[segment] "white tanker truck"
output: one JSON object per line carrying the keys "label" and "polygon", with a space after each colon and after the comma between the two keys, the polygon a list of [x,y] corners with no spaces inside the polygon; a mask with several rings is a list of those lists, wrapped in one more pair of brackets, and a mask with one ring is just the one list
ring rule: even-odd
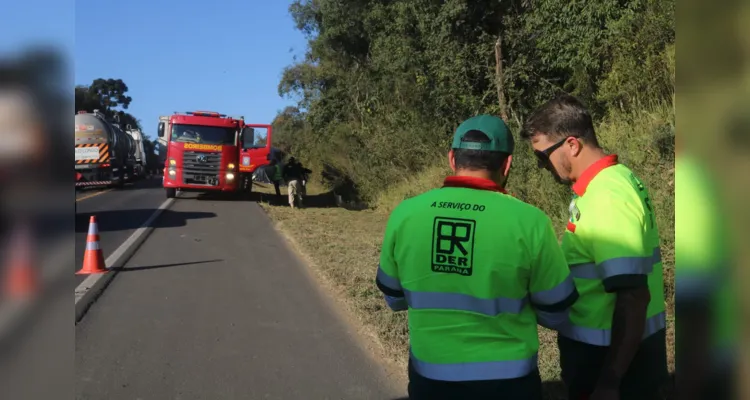
{"label": "white tanker truck", "polygon": [[132,128],[129,124],[126,127],[126,132],[133,140],[135,144],[135,154],[134,175],[138,178],[143,178],[147,170],[147,157],[144,145],[144,138],[142,132],[136,128]]}
{"label": "white tanker truck", "polygon": [[135,162],[136,144],[132,137],[124,132],[117,123],[110,123],[100,111],[94,109],[94,113],[79,111],[75,116],[75,154],[76,188],[91,187],[122,187],[125,183],[133,180]]}

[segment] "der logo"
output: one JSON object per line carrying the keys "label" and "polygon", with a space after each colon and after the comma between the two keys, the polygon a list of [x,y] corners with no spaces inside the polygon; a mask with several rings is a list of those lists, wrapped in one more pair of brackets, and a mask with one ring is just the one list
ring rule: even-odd
{"label": "der logo", "polygon": [[474,220],[440,217],[436,217],[434,221],[432,247],[432,256],[431,265],[434,272],[454,273],[466,276],[472,276],[473,260],[474,239],[476,224]]}

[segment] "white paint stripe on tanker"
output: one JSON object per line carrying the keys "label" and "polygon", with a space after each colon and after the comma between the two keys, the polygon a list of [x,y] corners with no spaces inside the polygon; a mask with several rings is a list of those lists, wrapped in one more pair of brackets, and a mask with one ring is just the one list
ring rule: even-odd
{"label": "white paint stripe on tanker", "polygon": [[107,185],[112,184],[113,181],[89,181],[85,182],[76,182],[76,186],[90,186],[103,185]]}
{"label": "white paint stripe on tanker", "polygon": [[122,267],[126,263],[148,236],[153,229],[153,223],[165,209],[169,208],[173,204],[174,199],[167,199],[149,218],[105,260],[105,265],[110,271],[100,274],[93,274],[88,276],[75,290],[75,320],[77,324],[80,321],[93,303],[97,300],[99,296],[106,288],[117,273],[116,269]]}

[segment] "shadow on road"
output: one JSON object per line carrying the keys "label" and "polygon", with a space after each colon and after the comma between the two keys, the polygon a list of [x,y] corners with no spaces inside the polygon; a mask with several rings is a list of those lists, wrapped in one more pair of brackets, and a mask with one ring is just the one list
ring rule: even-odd
{"label": "shadow on road", "polygon": [[[303,203],[304,208],[338,208],[334,192],[330,191],[329,192],[304,196]],[[275,194],[255,192],[250,194],[249,200],[261,203],[265,203],[272,206],[289,207],[288,199],[288,195],[282,191],[282,196],[276,196]]]}
{"label": "shadow on road", "polygon": [[159,188],[163,187],[161,177],[156,178],[148,178],[134,182],[131,184],[127,184],[120,188],[115,190],[128,190],[138,188],[150,189]]}
{"label": "shadow on road", "polygon": [[[180,198],[188,200],[207,201],[234,202],[248,202],[265,203],[274,206],[289,207],[286,187],[282,187],[281,195],[277,196],[272,193],[259,192],[257,189],[269,189],[273,190],[273,186],[264,186],[255,182],[254,192],[248,193],[186,193],[181,195]],[[303,205],[307,208],[338,208],[334,192],[330,191],[325,193],[305,196]]]}
{"label": "shadow on road", "polygon": [[122,272],[128,272],[149,270],[167,268],[190,265],[199,264],[204,264],[217,262],[224,261],[221,259],[213,259],[215,260],[210,260],[191,262],[180,263],[162,264],[153,265],[145,266],[129,267],[125,268],[121,267],[112,269],[113,271]]}
{"label": "shadow on road", "polygon": [[[76,233],[88,232],[89,219],[91,215],[97,216],[98,227],[100,232],[129,230],[140,228],[154,213],[156,209],[133,209],[131,210],[119,210],[105,211],[94,213],[78,213],[76,216]],[[186,225],[187,221],[193,219],[215,218],[217,214],[210,212],[181,212],[168,210],[163,210],[159,218],[151,224],[152,227],[161,228],[181,227]]]}

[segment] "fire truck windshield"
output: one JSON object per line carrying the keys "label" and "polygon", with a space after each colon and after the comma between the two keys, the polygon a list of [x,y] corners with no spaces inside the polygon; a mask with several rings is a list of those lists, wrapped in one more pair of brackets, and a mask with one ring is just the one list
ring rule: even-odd
{"label": "fire truck windshield", "polygon": [[175,142],[188,143],[208,144],[215,145],[235,145],[236,129],[232,128],[208,126],[190,125],[177,124],[172,126],[171,141]]}

